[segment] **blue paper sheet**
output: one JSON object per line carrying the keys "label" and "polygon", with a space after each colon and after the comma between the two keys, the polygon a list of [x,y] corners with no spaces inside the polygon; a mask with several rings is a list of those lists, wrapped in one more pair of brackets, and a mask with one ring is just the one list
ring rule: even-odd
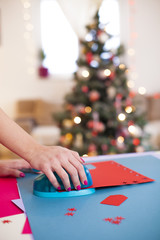
{"label": "blue paper sheet", "polygon": [[[25,178],[18,179],[18,183],[23,201],[29,220],[33,234],[34,240],[66,240],[70,239],[77,240],[107,240],[105,239],[112,240],[143,240],[141,239],[150,240],[160,240],[160,226],[159,222],[160,210],[160,160],[153,156],[149,155],[148,156],[132,157],[121,159],[116,159],[116,161],[148,177],[155,179],[155,182],[131,185],[116,187],[109,187],[96,190],[96,194],[81,197],[58,199],[49,199],[36,197],[32,193],[33,189],[33,179],[35,178],[35,174],[26,174]],[[110,195],[114,195],[115,194],[120,194],[129,197],[126,201],[119,206],[113,206],[101,204],[99,203]],[[103,221],[104,218],[113,218],[118,216],[126,218],[118,225]],[[73,216],[65,216],[68,208],[76,208],[77,210]],[[110,160],[114,160],[112,156]]]}

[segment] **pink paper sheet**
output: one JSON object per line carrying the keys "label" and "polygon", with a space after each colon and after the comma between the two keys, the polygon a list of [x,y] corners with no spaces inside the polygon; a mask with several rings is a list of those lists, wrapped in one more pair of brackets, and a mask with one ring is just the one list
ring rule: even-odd
{"label": "pink paper sheet", "polygon": [[17,186],[17,182],[15,178],[0,178],[0,217],[10,216],[13,215],[23,213],[23,211],[18,208],[15,204],[10,201],[14,199],[19,199],[19,195]]}

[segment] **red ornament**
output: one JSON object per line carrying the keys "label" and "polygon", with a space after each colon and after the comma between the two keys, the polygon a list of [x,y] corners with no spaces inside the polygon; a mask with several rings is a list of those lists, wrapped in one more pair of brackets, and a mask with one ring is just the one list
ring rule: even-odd
{"label": "red ornament", "polygon": [[117,99],[121,100],[123,96],[122,94],[118,93],[116,96]]}
{"label": "red ornament", "polygon": [[134,121],[130,120],[129,122],[128,120],[128,126],[134,125]]}
{"label": "red ornament", "polygon": [[113,139],[110,141],[112,146],[116,146],[116,141],[117,140]]}
{"label": "red ornament", "polygon": [[86,55],[86,60],[89,65],[93,59],[93,55],[92,52],[88,52]]}
{"label": "red ornament", "polygon": [[100,97],[99,91],[98,93],[96,90],[92,90],[89,95],[89,98],[91,102],[93,102],[97,101]]}
{"label": "red ornament", "polygon": [[42,67],[39,67],[38,72],[40,77],[45,78],[47,78],[49,74],[48,69],[48,68],[43,67],[45,66],[40,66]]}
{"label": "red ornament", "polygon": [[111,72],[110,76],[109,74],[109,79],[112,80],[114,80],[115,76],[115,72]]}
{"label": "red ornament", "polygon": [[85,108],[86,107],[81,107],[79,111],[81,114],[85,114],[86,113]]}
{"label": "red ornament", "polygon": [[98,133],[97,131],[92,131],[92,136],[95,137],[99,134]]}
{"label": "red ornament", "polygon": [[126,106],[131,106],[132,105],[132,101],[131,98],[127,98],[126,101]]}
{"label": "red ornament", "polygon": [[89,89],[88,86],[82,86],[81,89],[83,93],[88,93]]}
{"label": "red ornament", "polygon": [[97,32],[97,36],[101,35],[102,32],[103,31],[99,29]]}
{"label": "red ornament", "polygon": [[132,92],[129,93],[129,97],[132,98],[134,98],[136,94],[136,93],[132,91]]}
{"label": "red ornament", "polygon": [[133,145],[138,146],[140,144],[140,140],[138,138],[134,138],[136,139],[133,139]]}
{"label": "red ornament", "polygon": [[89,152],[96,151],[96,145],[93,143],[91,143],[88,148],[88,150]]}
{"label": "red ornament", "polygon": [[89,129],[93,128],[93,123],[94,125],[93,120],[89,120],[91,121],[88,121],[87,126]]}
{"label": "red ornament", "polygon": [[102,151],[104,151],[104,152],[108,150],[108,148],[107,144],[102,144],[101,147]]}

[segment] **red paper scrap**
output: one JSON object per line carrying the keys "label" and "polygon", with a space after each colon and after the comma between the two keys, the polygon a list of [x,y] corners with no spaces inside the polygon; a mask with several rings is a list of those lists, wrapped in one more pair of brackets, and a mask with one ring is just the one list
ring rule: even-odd
{"label": "red paper scrap", "polygon": [[1,221],[5,224],[5,223],[9,223],[13,221],[10,220],[5,220]]}
{"label": "red paper scrap", "polygon": [[26,219],[22,232],[22,234],[32,234],[32,230],[31,230],[29,222],[27,216]]}
{"label": "red paper scrap", "polygon": [[101,203],[102,204],[112,205],[117,206],[121,205],[126,199],[127,199],[129,198],[123,195],[110,195],[110,196],[103,200]]}
{"label": "red paper scrap", "polygon": [[78,209],[73,208],[69,208],[66,210],[71,211],[76,211]]}
{"label": "red paper scrap", "polygon": [[111,222],[112,220],[112,218],[105,218],[104,221],[107,221]]}
{"label": "red paper scrap", "polygon": [[93,185],[89,188],[94,188],[112,186],[116,186],[128,184],[133,184],[149,182],[155,181],[154,180],[143,175],[118,163],[114,161],[103,161],[105,162],[101,162],[89,163],[91,164],[96,168],[92,169],[89,169],[93,181]]}
{"label": "red paper scrap", "polygon": [[69,212],[64,215],[66,216],[73,216],[75,214],[73,212]]}
{"label": "red paper scrap", "polygon": [[111,218],[107,218],[103,219],[105,222],[109,222],[113,224],[117,224],[117,225],[121,223],[121,221],[125,219],[126,218],[120,217],[116,216],[118,217],[113,218],[115,219]]}

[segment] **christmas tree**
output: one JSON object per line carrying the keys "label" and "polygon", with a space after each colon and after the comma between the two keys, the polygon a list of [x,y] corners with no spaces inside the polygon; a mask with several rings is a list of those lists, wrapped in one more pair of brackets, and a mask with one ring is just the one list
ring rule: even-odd
{"label": "christmas tree", "polygon": [[77,62],[78,69],[74,74],[75,85],[71,92],[65,98],[64,111],[56,115],[56,119],[58,120],[61,131],[60,145],[76,151],[81,155],[86,154],[90,156],[97,155],[140,151],[144,148],[142,146],[143,134],[143,128],[145,121],[143,115],[139,113],[134,105],[134,101],[135,93],[131,92],[130,91],[127,85],[127,72],[128,70],[124,64],[120,62],[120,57],[123,52],[123,47],[119,45],[118,49],[111,50],[106,48],[106,42],[110,40],[113,37],[107,33],[107,26],[102,25],[99,20],[98,11],[91,24],[87,25],[87,34],[85,40],[80,40],[80,53]]}

